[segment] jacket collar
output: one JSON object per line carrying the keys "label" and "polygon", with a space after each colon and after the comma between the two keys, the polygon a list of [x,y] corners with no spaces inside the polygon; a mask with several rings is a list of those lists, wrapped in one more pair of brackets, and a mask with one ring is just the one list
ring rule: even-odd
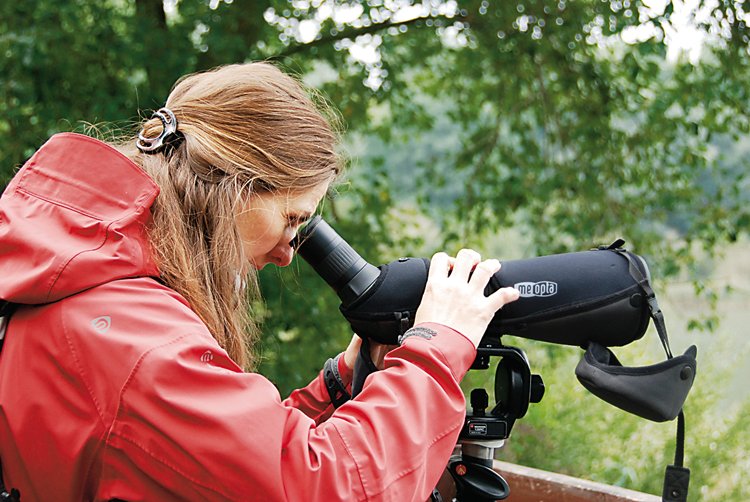
{"label": "jacket collar", "polygon": [[0,199],[0,287],[0,298],[17,303],[36,304],[54,301],[106,282],[129,277],[159,275],[150,253],[146,231],[151,215],[150,208],[159,192],[157,185],[141,168],[112,147],[100,141],[80,134],[62,133],[51,137],[18,172]]}

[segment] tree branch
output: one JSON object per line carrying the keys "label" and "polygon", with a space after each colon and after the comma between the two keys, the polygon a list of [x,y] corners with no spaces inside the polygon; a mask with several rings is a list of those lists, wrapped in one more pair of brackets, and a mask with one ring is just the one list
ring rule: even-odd
{"label": "tree branch", "polygon": [[274,55],[270,56],[270,59],[280,59],[289,57],[299,52],[306,51],[313,47],[331,44],[337,41],[347,39],[353,39],[362,35],[375,33],[393,27],[407,26],[419,23],[429,19],[436,21],[440,21],[444,20],[451,21],[462,20],[463,16],[457,15],[451,18],[444,16],[429,16],[419,17],[403,21],[397,22],[388,21],[380,23],[376,23],[365,27],[349,27],[335,34],[331,34],[317,38],[309,43],[297,44],[289,46],[284,50]]}

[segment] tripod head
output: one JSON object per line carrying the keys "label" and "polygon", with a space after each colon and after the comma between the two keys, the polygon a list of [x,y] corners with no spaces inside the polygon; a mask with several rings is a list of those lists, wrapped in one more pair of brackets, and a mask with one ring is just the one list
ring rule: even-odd
{"label": "tripod head", "polygon": [[482,502],[489,502],[506,498],[510,491],[507,482],[492,467],[495,450],[503,446],[505,440],[509,437],[515,421],[525,415],[530,403],[540,403],[545,390],[541,375],[532,374],[527,357],[521,349],[502,345],[499,336],[495,341],[483,340],[471,369],[488,370],[491,357],[500,357],[495,372],[494,392],[496,404],[488,413],[489,397],[485,388],[476,388],[471,391],[470,398],[471,411],[467,413],[459,438],[461,453],[449,462],[449,471],[456,484],[458,501],[467,500]]}

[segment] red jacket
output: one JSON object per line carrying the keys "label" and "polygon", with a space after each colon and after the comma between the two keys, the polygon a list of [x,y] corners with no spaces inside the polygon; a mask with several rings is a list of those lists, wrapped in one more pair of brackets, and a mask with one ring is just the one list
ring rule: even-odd
{"label": "red jacket", "polygon": [[261,375],[243,372],[218,345],[182,296],[157,281],[159,273],[148,253],[145,229],[158,188],[139,167],[104,143],[76,134],[59,134],[50,139],[15,177],[0,200],[0,298],[22,304],[11,318],[0,358],[0,457],[6,485],[20,489],[23,501],[134,500],[360,501],[364,500],[425,501],[436,483],[454,447],[466,408],[459,382],[475,357],[475,349],[465,337],[443,326],[430,325],[438,334],[430,340],[412,336],[386,357],[384,370],[370,376],[361,395],[333,411],[321,377],[283,401],[275,387]]}

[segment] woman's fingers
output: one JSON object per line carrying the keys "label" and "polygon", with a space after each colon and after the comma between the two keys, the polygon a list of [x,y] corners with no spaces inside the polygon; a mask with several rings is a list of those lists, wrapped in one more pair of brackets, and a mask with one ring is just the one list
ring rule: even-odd
{"label": "woman's fingers", "polygon": [[481,262],[476,266],[469,280],[469,284],[473,286],[476,289],[480,289],[483,291],[492,276],[500,270],[501,266],[500,262],[495,259],[489,259]]}
{"label": "woman's fingers", "polygon": [[431,280],[447,277],[453,264],[453,260],[446,252],[439,252],[434,254],[431,260],[428,272],[428,281]]}
{"label": "woman's fingers", "polygon": [[487,299],[494,311],[500,310],[505,305],[518,299],[520,295],[518,290],[512,287],[504,287],[506,288],[501,288],[491,294]]}
{"label": "woman's fingers", "polygon": [[484,297],[484,291],[491,277],[500,270],[500,262],[494,259],[482,261],[478,253],[464,248],[458,254],[454,261],[444,253],[438,253],[433,257],[424,294],[416,314],[415,323],[426,322],[435,322],[448,326],[465,335],[476,347],[480,342],[488,324],[497,310],[518,297],[518,292],[512,288],[504,288],[488,297]]}
{"label": "woman's fingers", "polygon": [[475,251],[468,249],[461,249],[458,253],[450,277],[461,282],[467,282],[471,272],[480,261],[481,259],[480,255]]}

